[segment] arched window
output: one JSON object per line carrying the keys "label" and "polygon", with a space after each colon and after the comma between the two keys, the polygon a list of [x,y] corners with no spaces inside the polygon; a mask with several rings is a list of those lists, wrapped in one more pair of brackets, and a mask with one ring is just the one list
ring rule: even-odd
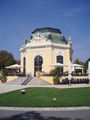
{"label": "arched window", "polygon": [[56,62],[59,63],[63,64],[63,56],[59,55],[56,57]]}
{"label": "arched window", "polygon": [[35,57],[34,62],[34,73],[36,73],[36,71],[41,71],[42,70],[43,58],[39,55]]}

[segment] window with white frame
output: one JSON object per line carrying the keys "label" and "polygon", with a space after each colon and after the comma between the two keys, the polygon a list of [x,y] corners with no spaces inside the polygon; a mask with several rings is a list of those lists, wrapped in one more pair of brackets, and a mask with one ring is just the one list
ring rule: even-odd
{"label": "window with white frame", "polygon": [[63,56],[59,55],[57,56],[56,57],[56,62],[59,63],[63,64]]}

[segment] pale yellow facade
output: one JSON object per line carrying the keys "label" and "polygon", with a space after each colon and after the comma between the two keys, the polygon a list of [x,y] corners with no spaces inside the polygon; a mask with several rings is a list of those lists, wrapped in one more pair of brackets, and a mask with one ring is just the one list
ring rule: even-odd
{"label": "pale yellow facade", "polygon": [[[37,37],[34,38],[29,41],[31,42],[29,42],[22,47],[21,48],[20,50],[21,54],[21,65],[24,66],[23,63],[24,65],[24,57],[25,59],[25,70],[26,74],[31,73],[33,75],[34,75],[36,71],[35,70],[35,57],[37,56],[41,56],[43,60],[42,66],[42,70],[40,70],[46,73],[50,73],[51,69],[52,69],[55,67],[51,65],[58,63],[57,62],[57,60],[56,59],[58,55],[63,56],[63,64],[67,66],[68,66],[69,62],[70,64],[70,59],[72,56],[72,51],[71,53],[72,48],[70,47],[72,47],[70,43],[68,41],[67,45],[52,43],[51,41],[47,41],[44,37],[40,36],[40,38],[39,36],[37,40]],[[63,70],[64,68],[64,72],[67,71],[68,71],[68,67],[64,67]],[[23,68],[21,71],[23,72]]]}

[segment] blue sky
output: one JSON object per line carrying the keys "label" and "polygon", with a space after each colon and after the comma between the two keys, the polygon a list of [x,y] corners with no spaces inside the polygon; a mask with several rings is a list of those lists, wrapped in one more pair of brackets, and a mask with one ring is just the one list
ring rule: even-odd
{"label": "blue sky", "polygon": [[34,29],[44,27],[52,27],[60,29],[66,38],[67,40],[70,35],[72,39],[73,48],[74,52],[73,55],[73,59],[74,61],[77,57],[78,58],[82,61],[86,61],[90,56],[90,0],[0,0],[0,50],[6,50],[10,52],[14,55],[15,59],[20,59],[20,54],[19,50],[22,45],[25,41],[26,38],[29,37]]}

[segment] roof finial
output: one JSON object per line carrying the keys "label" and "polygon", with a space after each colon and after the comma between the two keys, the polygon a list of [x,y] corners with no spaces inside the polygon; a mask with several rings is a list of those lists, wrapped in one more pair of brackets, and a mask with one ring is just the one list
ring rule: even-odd
{"label": "roof finial", "polygon": [[71,37],[69,35],[68,41],[71,41]]}
{"label": "roof finial", "polygon": [[70,36],[68,39],[68,44],[71,46],[72,45],[71,38]]}

